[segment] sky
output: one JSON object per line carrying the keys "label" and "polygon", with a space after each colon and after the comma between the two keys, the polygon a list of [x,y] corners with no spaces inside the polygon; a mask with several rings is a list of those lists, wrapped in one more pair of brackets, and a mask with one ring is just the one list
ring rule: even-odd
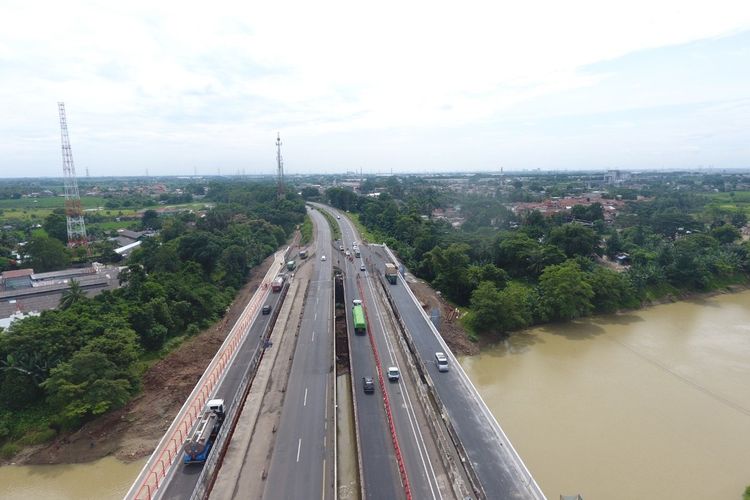
{"label": "sky", "polygon": [[744,0],[527,1],[523,2],[412,0],[290,2],[92,1],[37,2],[0,0],[0,177],[62,176],[57,101],[65,101],[70,139],[78,175],[162,175],[269,174],[276,171],[275,135],[281,134],[285,171],[290,174],[334,173],[360,169],[366,173],[554,169],[750,168],[750,2]]}

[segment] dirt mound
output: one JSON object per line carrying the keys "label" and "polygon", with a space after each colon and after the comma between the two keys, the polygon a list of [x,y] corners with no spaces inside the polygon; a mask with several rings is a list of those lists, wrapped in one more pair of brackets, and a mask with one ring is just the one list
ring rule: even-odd
{"label": "dirt mound", "polygon": [[424,281],[411,278],[409,284],[412,290],[427,312],[437,310],[440,312],[440,326],[439,330],[443,338],[451,349],[454,354],[465,355],[473,355],[478,354],[480,350],[480,346],[470,340],[467,333],[458,319],[455,309]]}

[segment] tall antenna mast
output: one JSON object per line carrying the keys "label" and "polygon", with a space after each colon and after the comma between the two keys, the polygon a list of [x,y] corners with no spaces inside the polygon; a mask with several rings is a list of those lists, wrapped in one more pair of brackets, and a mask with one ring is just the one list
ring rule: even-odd
{"label": "tall antenna mast", "polygon": [[62,151],[62,155],[64,176],[65,208],[67,223],[68,245],[70,247],[81,245],[88,247],[88,243],[76,176],[71,147],[68,132],[66,119],[65,106],[63,102],[58,102],[59,115],[61,131]]}
{"label": "tall antenna mast", "polygon": [[277,196],[279,199],[283,198],[285,189],[284,184],[284,180],[283,161],[281,151],[281,143],[280,136],[277,132],[277,139],[276,143],[277,149],[277,166],[278,188]]}

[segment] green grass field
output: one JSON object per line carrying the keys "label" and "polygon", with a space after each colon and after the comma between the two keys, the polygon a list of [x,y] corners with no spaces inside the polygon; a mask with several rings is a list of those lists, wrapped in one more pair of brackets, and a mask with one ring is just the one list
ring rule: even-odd
{"label": "green grass field", "polygon": [[707,196],[711,204],[723,209],[728,209],[735,208],[743,210],[750,217],[750,191],[734,191],[736,192],[724,193],[714,193]]}

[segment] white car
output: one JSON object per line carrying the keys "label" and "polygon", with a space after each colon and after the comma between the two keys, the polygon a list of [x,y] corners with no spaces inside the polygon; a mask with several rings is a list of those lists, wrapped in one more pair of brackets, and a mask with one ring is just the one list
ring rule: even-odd
{"label": "white car", "polygon": [[448,359],[444,352],[435,352],[435,363],[439,372],[446,372],[449,370],[448,363]]}
{"label": "white car", "polygon": [[389,381],[398,381],[400,378],[400,373],[398,367],[392,366],[387,369],[387,374]]}
{"label": "white car", "polygon": [[337,219],[340,219],[341,218],[338,214],[337,217]]}
{"label": "white car", "polygon": [[321,261],[326,261],[326,256],[324,255],[321,256]]}

